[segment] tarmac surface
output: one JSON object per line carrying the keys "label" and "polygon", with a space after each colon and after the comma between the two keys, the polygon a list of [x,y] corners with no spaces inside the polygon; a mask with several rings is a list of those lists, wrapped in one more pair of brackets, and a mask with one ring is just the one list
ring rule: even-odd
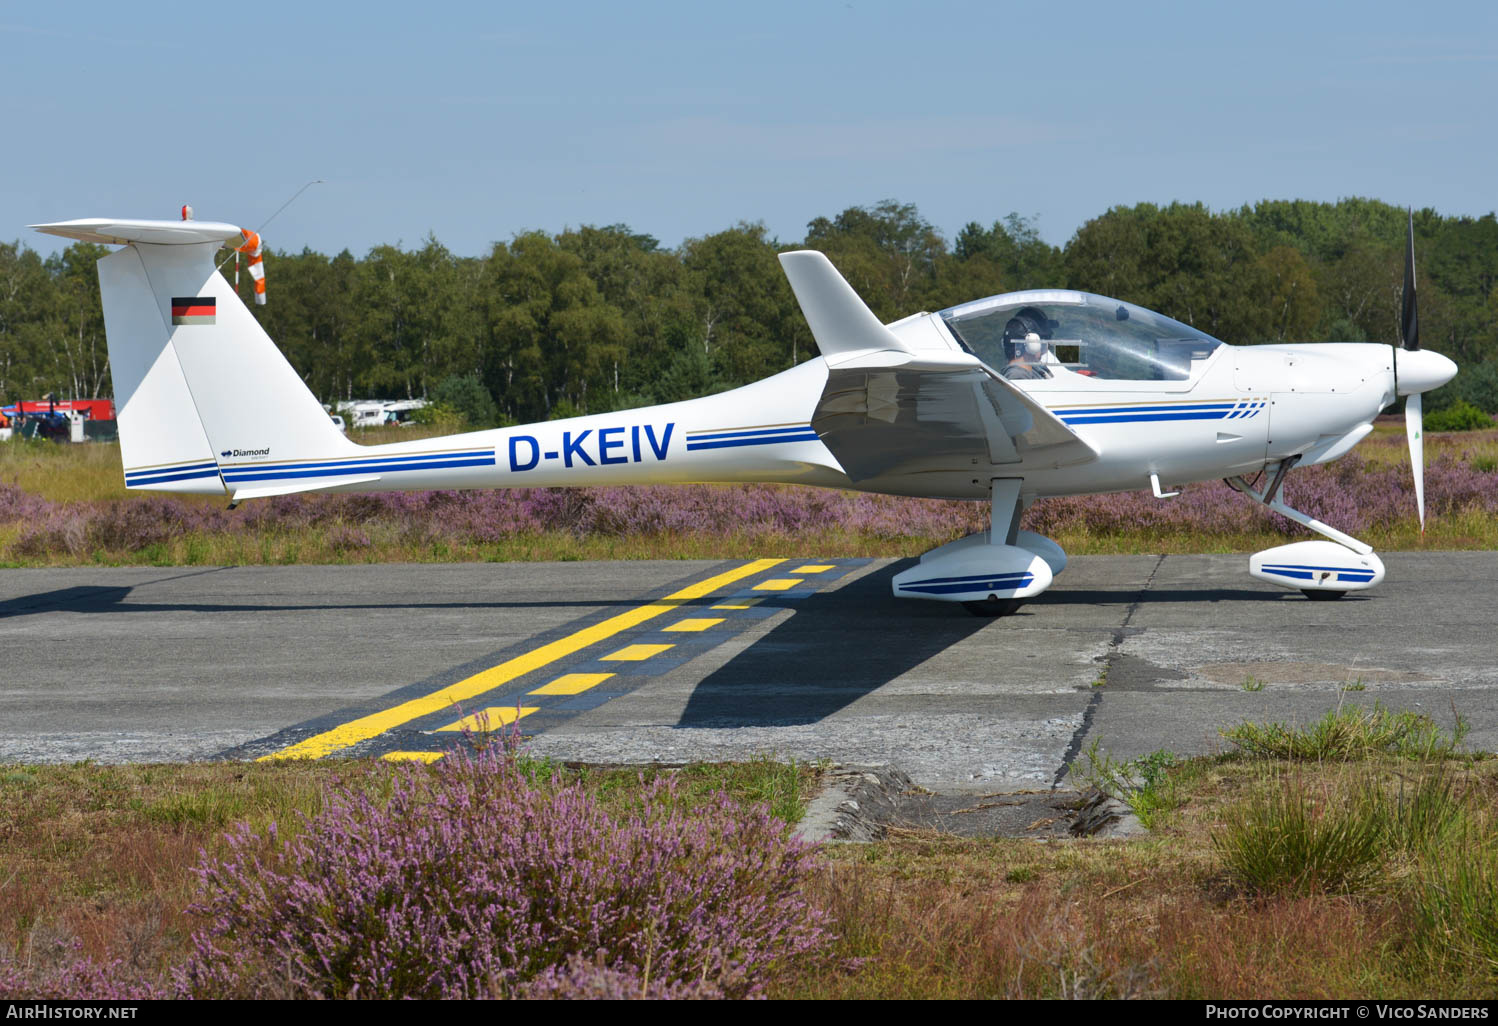
{"label": "tarmac surface", "polygon": [[1123,760],[1162,749],[1184,754],[1220,750],[1219,728],[1248,720],[1308,723],[1341,703],[1419,709],[1449,728],[1460,714],[1472,748],[1498,750],[1498,552],[1386,554],[1387,579],[1374,590],[1319,604],[1250,578],[1244,555],[1076,557],[1050,590],[1007,619],[980,619],[951,604],[893,599],[889,579],[910,560],[669,561],[593,563],[167,568],[9,569],[0,575],[0,762],[115,762],[377,754],[393,758],[435,758],[459,736],[451,729],[485,709],[489,727],[517,719],[534,753],[572,762],[637,763],[774,757],[896,767],[924,787],[952,794],[1050,789],[1092,743]]}

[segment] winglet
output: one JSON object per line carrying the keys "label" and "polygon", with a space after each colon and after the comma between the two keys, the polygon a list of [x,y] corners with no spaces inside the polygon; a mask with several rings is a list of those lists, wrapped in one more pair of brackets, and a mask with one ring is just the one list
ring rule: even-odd
{"label": "winglet", "polygon": [[779,254],[779,259],[822,355],[829,358],[860,351],[875,350],[906,351],[907,347],[885,327],[840,274],[824,254],[818,251],[804,250]]}

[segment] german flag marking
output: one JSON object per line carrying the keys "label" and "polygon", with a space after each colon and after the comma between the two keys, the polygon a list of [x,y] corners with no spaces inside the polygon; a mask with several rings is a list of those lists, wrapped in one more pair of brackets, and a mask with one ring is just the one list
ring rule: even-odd
{"label": "german flag marking", "polygon": [[172,322],[173,326],[186,325],[216,324],[216,297],[175,297],[171,299],[172,313]]}

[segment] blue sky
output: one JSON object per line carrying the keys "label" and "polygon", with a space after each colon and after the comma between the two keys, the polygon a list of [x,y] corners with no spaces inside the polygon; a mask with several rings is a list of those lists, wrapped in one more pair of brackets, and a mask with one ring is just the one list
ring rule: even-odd
{"label": "blue sky", "polygon": [[823,2],[724,4],[245,4],[0,3],[0,234],[46,252],[63,243],[25,231],[26,223],[86,216],[167,217],[189,200],[201,216],[254,227],[310,178],[323,178],[265,231],[274,248],[363,251],[384,241],[417,245],[430,231],[457,253],[476,254],[522,230],[624,222],[669,244],[754,219],[785,241],[802,238],[807,220],[889,197],[913,204],[950,239],[967,220],[988,223],[1012,211],[1036,217],[1043,236],[1060,245],[1087,219],[1117,204],[1200,200],[1217,210],[1264,198],[1370,197],[1476,216],[1498,207],[1498,6],[1490,3],[1011,4]]}

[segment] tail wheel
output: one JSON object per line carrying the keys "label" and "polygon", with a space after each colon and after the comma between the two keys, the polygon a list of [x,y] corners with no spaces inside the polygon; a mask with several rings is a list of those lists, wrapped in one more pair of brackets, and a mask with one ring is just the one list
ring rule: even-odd
{"label": "tail wheel", "polygon": [[963,602],[963,606],[971,613],[976,616],[993,618],[1011,615],[1025,603],[1026,599],[999,599],[992,596],[984,600]]}
{"label": "tail wheel", "polygon": [[1347,592],[1339,590],[1313,589],[1301,589],[1308,599],[1315,601],[1333,601],[1342,598]]}

